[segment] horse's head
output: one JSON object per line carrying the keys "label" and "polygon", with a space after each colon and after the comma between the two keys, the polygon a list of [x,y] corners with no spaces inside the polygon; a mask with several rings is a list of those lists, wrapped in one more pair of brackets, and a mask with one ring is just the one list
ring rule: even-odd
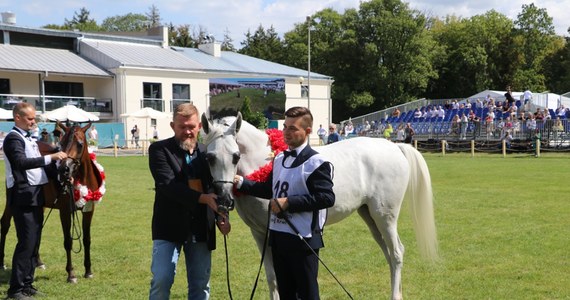
{"label": "horse's head", "polygon": [[202,115],[201,121],[205,135],[203,140],[207,148],[206,157],[209,165],[215,191],[218,196],[218,211],[225,211],[233,209],[233,203],[234,199],[232,191],[233,189],[233,179],[237,172],[237,167],[240,157],[240,153],[238,145],[236,141],[236,133],[240,130],[242,119],[241,113],[238,113],[237,118],[229,117],[215,120],[212,122],[206,118],[205,114]]}
{"label": "horse's head", "polygon": [[63,160],[59,168],[60,179],[68,181],[76,174],[81,164],[81,160],[88,152],[88,146],[85,132],[91,127],[91,123],[83,127],[76,125],[70,126],[68,127],[58,121],[57,124],[63,129],[64,133],[63,137],[61,140],[60,145],[61,151],[66,152],[68,156],[68,159]]}

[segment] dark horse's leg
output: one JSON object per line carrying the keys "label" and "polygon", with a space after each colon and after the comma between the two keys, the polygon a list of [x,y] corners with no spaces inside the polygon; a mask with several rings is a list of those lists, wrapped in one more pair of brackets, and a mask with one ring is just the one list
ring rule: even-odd
{"label": "dark horse's leg", "polygon": [[12,215],[8,205],[6,204],[3,215],[0,219],[0,268],[4,270],[7,268],[5,264],[5,249],[6,237],[9,231],[11,224]]}
{"label": "dark horse's leg", "polygon": [[92,278],[93,274],[91,268],[90,250],[91,242],[91,234],[90,229],[95,207],[96,206],[92,205],[93,209],[89,212],[84,212],[83,215],[82,225],[83,231],[84,258],[85,275],[83,276],[86,278]]}
{"label": "dark horse's leg", "polygon": [[72,246],[71,225],[73,216],[72,212],[74,208],[70,206],[75,204],[69,202],[69,198],[65,197],[59,200],[66,204],[60,207],[60,216],[63,233],[64,241],[64,246],[66,253],[67,260],[66,265],[66,270],[68,274],[67,283],[77,283],[77,279],[74,273],[72,262],[71,254]]}

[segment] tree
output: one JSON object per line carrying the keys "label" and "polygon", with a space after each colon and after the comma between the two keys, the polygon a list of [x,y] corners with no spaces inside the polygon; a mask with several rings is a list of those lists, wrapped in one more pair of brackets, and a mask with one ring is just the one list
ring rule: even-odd
{"label": "tree", "polygon": [[129,13],[125,15],[119,15],[112,17],[108,17],[104,19],[101,25],[101,29],[104,31],[111,32],[115,31],[124,32],[142,31],[148,28],[150,24],[150,21],[146,15],[140,14]]}
{"label": "tree", "polygon": [[544,59],[560,49],[560,44],[556,42],[557,38],[555,34],[552,18],[549,16],[546,9],[536,7],[534,3],[522,5],[522,11],[517,17],[515,21],[515,32],[514,30],[515,42],[514,46],[519,50],[516,53],[520,59],[519,64],[514,71],[512,85],[516,88],[520,89],[545,90],[546,86],[543,65]]}
{"label": "tree", "polygon": [[360,63],[360,78],[352,90],[361,91],[368,91],[375,99],[372,109],[380,109],[413,100],[425,92],[430,79],[438,76],[432,65],[433,56],[437,47],[426,31],[427,18],[417,11],[410,9],[407,4],[397,0],[373,0],[368,2],[362,2],[359,7],[357,22],[352,25],[356,34],[357,42],[363,50]]}
{"label": "tree", "polygon": [[447,16],[445,20],[435,19],[429,33],[438,44],[443,46],[442,50],[435,60],[434,65],[439,75],[437,79],[431,80],[426,96],[430,98],[447,98],[461,95],[472,94],[488,88],[501,89],[505,87],[503,78],[510,74],[512,61],[503,59],[510,49],[511,40],[512,22],[505,16],[492,11],[482,15],[478,15],[468,19],[464,19],[453,16]]}
{"label": "tree", "polygon": [[241,43],[244,47],[239,50],[239,53],[274,62],[279,62],[281,57],[282,50],[283,48],[279,37],[273,26],[266,30],[264,28],[261,23],[253,35],[250,30],[245,34],[246,40]]}
{"label": "tree", "polygon": [[226,29],[224,32],[224,38],[221,45],[221,50],[224,51],[230,51],[235,52],[237,51],[234,46],[233,44],[233,40],[230,35],[230,31],[226,28]]}
{"label": "tree", "polygon": [[75,29],[86,32],[91,31],[100,31],[101,29],[97,24],[95,20],[90,18],[90,12],[84,7],[82,7],[79,12],[75,12],[72,20],[65,19],[64,28],[70,30]]}
{"label": "tree", "polygon": [[246,96],[243,103],[239,110],[241,112],[243,119],[251,124],[257,128],[262,129],[267,128],[267,124],[268,122],[263,113],[258,111],[254,112],[251,111],[251,101],[248,96]]}
{"label": "tree", "polygon": [[159,10],[154,4],[150,7],[149,8],[149,12],[145,14],[147,18],[150,22],[150,27],[155,28],[153,27],[157,27],[161,25],[161,19]]}
{"label": "tree", "polygon": [[169,44],[173,46],[186,47],[197,47],[197,42],[192,38],[191,33],[190,25],[182,25],[175,27],[170,23],[169,30]]}

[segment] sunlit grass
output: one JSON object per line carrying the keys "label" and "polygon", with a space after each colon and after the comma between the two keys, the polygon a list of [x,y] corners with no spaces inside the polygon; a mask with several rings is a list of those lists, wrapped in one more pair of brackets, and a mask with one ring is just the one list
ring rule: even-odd
{"label": "sunlit grass", "polygon": [[[570,155],[546,155],[540,158],[521,156],[480,155],[474,158],[466,154],[425,154],[431,172],[435,197],[435,211],[441,258],[437,264],[431,264],[420,259],[406,203],[399,220],[399,232],[406,248],[403,273],[403,292],[406,299],[568,299],[570,292],[570,262],[568,248],[570,244],[570,213],[568,180]],[[98,157],[99,162],[105,167],[107,178],[107,192],[102,203],[97,206],[92,229],[92,258],[95,277],[89,280],[80,278],[77,285],[66,284],[65,261],[62,236],[57,211],[52,213],[44,230],[41,252],[48,268],[36,272],[36,286],[48,295],[42,299],[147,299],[150,277],[151,232],[150,227],[154,197],[153,184],[146,157]],[[325,247],[321,252],[322,259],[356,299],[388,299],[390,294],[390,274],[382,253],[356,213],[346,220],[325,229]],[[228,238],[233,299],[248,299],[256,274],[260,257],[247,227],[234,212],[232,218],[232,232]],[[229,299],[227,292],[223,239],[218,235],[218,249],[214,253],[212,276],[212,299]],[[319,275],[322,299],[347,299],[343,291],[322,266]],[[172,299],[186,299],[186,283],[184,265],[182,260],[172,293]],[[13,227],[8,237],[6,262],[9,266],[16,239]],[[266,283],[263,275],[254,299],[267,299]],[[74,254],[75,271],[83,276],[82,253]],[[0,271],[0,290],[7,291],[9,271]],[[0,163],[0,179],[4,180],[4,164]]]}

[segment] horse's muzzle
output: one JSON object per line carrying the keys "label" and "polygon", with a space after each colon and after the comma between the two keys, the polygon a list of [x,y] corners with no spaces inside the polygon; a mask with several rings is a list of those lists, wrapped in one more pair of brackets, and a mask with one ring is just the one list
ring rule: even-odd
{"label": "horse's muzzle", "polygon": [[221,214],[228,213],[232,210],[234,209],[234,200],[231,196],[226,194],[227,195],[218,196],[216,200],[216,201],[218,205],[218,213],[223,213]]}

